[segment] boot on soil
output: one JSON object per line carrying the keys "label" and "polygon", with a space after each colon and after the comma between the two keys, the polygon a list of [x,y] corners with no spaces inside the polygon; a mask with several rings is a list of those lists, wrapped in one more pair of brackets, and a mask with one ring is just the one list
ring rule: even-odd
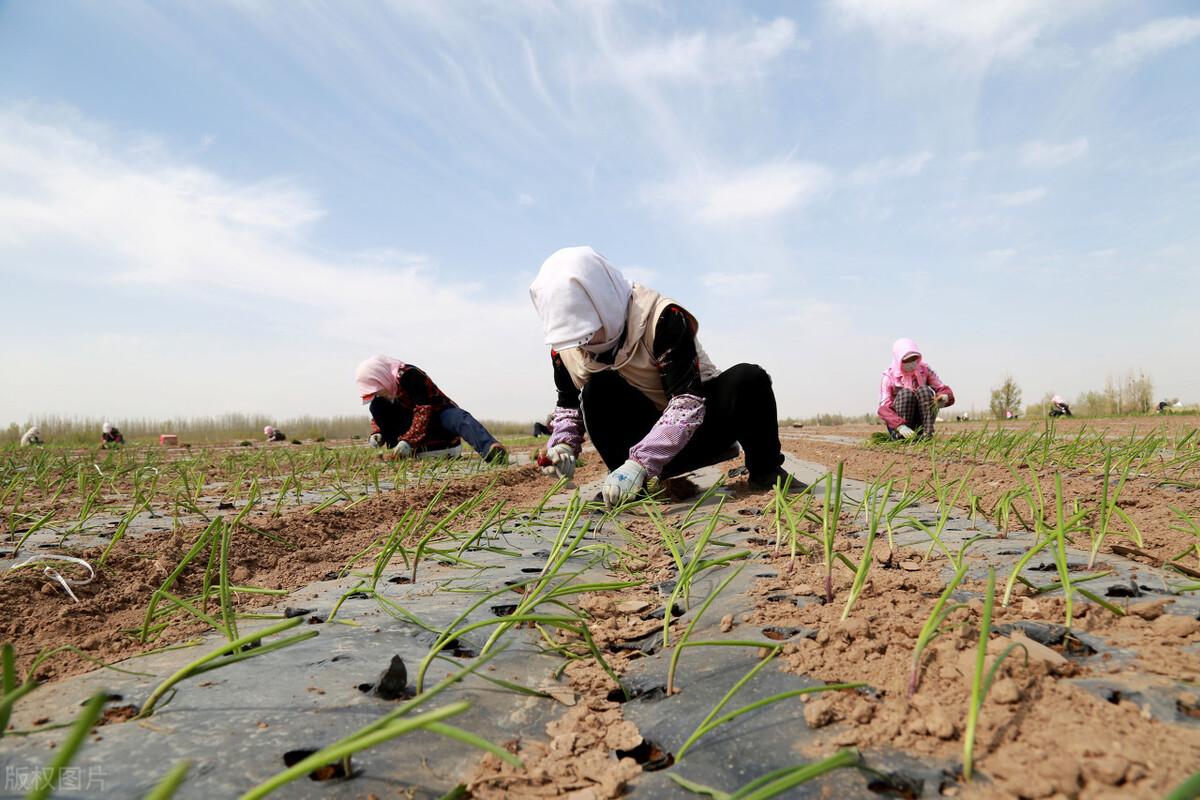
{"label": "boot on soil", "polygon": [[789,494],[798,494],[808,489],[809,485],[796,478],[780,466],[774,472],[766,476],[750,476],[747,481],[748,487],[754,492],[771,491],[777,486],[786,487]]}

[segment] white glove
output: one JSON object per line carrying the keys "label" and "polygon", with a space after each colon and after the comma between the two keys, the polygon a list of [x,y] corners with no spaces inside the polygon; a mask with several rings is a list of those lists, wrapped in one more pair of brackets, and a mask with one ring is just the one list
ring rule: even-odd
{"label": "white glove", "polygon": [[392,454],[397,458],[404,459],[411,457],[414,451],[411,445],[405,441],[401,440],[392,450]]}
{"label": "white glove", "polygon": [[381,447],[383,443],[382,436],[380,433],[373,433],[368,437],[368,442],[371,447],[376,448]]}
{"label": "white glove", "polygon": [[646,476],[646,469],[633,460],[627,460],[622,466],[611,472],[605,480],[601,492],[602,496],[608,508],[612,508],[619,505],[632,496],[643,486]]}
{"label": "white glove", "polygon": [[902,425],[895,429],[897,433],[904,439],[909,439],[916,435],[914,431],[906,425]]}
{"label": "white glove", "polygon": [[569,479],[573,477],[576,467],[576,454],[569,444],[559,443],[548,449],[544,455],[552,462],[552,466],[546,466],[542,468],[542,473],[548,476]]}
{"label": "white glove", "polygon": [[942,394],[937,394],[935,397],[935,401],[938,407],[945,407],[949,405],[950,399],[948,395]]}

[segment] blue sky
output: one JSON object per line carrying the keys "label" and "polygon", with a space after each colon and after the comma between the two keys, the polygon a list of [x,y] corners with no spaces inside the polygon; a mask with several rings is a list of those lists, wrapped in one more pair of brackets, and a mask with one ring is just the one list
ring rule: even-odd
{"label": "blue sky", "polygon": [[829,0],[807,4],[582,2],[88,3],[0,2],[0,275],[3,285],[0,422],[46,413],[125,417],[261,412],[275,415],[357,413],[352,371],[360,358],[382,351],[425,367],[450,395],[482,417],[517,419],[544,415],[555,393],[527,287],[542,260],[558,247],[590,243],[634,277],[672,296],[701,318],[701,339],[719,365],[751,360],[773,373],[782,415],[871,411],[893,338],[912,336],[964,406],[986,407],[989,388],[1011,371],[1032,401],[1050,390],[1072,397],[1130,369],[1146,370],[1162,395],[1200,401],[1195,343],[1200,201],[1200,14],[1193,3],[1110,1]]}

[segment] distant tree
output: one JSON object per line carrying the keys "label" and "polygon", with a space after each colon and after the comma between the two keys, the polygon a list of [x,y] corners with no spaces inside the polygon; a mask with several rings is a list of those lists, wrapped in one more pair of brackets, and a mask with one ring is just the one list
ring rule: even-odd
{"label": "distant tree", "polygon": [[1073,407],[1076,416],[1102,416],[1109,413],[1108,408],[1108,400],[1102,392],[1091,390],[1079,395]]}
{"label": "distant tree", "polygon": [[1153,395],[1153,380],[1140,371],[1136,376],[1131,370],[1126,377],[1126,391],[1128,399],[1128,411],[1140,413],[1149,413],[1155,406]]}
{"label": "distant tree", "polygon": [[1007,411],[1018,412],[1020,408],[1022,393],[1014,378],[1010,375],[1006,375],[1001,385],[992,389],[990,403],[990,411],[996,419],[1005,419]]}

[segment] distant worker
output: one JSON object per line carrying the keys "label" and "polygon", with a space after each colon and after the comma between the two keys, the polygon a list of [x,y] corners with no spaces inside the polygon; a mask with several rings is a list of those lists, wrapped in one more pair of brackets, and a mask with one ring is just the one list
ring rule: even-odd
{"label": "distant worker", "polygon": [[104,422],[102,426],[102,447],[111,447],[125,444],[123,436],[119,430],[109,422]]}
{"label": "distant worker", "polygon": [[272,426],[268,425],[264,427],[263,432],[268,442],[282,442],[287,440],[286,434],[282,431]]}
{"label": "distant worker", "polygon": [[924,360],[921,351],[911,339],[902,338],[893,343],[892,365],[883,372],[880,387],[880,399],[877,413],[887,426],[890,435],[893,440],[933,437],[938,411],[955,403],[954,393]]}
{"label": "distant worker", "polygon": [[1053,395],[1049,412],[1049,416],[1054,417],[1064,416],[1068,417],[1073,416],[1069,406],[1060,395]]}
{"label": "distant worker", "polygon": [[507,464],[507,451],[475,417],[449,399],[421,369],[387,356],[378,355],[364,360],[356,369],[356,382],[363,404],[369,404],[373,433],[368,442],[374,447],[387,446],[397,458],[446,455],[458,455],[464,438],[487,463]]}
{"label": "distant worker", "polygon": [[21,447],[37,446],[43,444],[39,427],[33,426],[26,431],[21,438],[20,443]]}
{"label": "distant worker", "polygon": [[[551,437],[537,457],[546,474],[571,477],[586,432],[610,472],[600,493],[610,509],[636,496],[648,478],[668,478],[733,457],[739,442],[744,451],[751,489],[766,490],[791,479],[783,469],[776,404],[770,377],[759,365],[739,364],[721,372],[712,364],[696,337],[699,322],[688,311],[652,289],[629,281],[592,247],[559,249],[544,262],[530,288],[531,298],[543,325],[545,344],[549,345],[557,396]],[[793,489],[805,488],[799,481],[791,481]]]}
{"label": "distant worker", "polygon": [[1162,400],[1157,405],[1157,414],[1165,414],[1170,413],[1171,404],[1170,401]]}

